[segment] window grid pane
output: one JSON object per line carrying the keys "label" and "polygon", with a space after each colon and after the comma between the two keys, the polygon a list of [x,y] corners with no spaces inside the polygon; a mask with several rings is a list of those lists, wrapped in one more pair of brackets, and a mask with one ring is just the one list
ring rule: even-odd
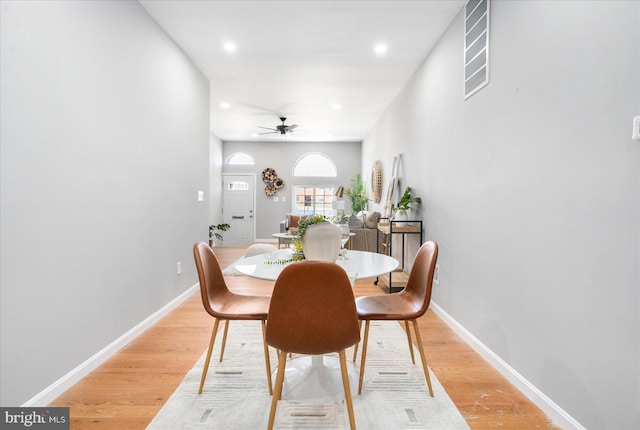
{"label": "window grid pane", "polygon": [[298,215],[307,215],[316,214],[331,217],[336,216],[336,211],[333,207],[334,195],[334,186],[328,186],[324,187],[312,186],[298,185],[294,187],[294,205],[293,212]]}

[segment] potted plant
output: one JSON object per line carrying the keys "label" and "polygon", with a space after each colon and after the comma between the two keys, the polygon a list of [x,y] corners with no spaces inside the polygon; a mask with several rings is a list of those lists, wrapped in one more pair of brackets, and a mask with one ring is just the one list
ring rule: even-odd
{"label": "potted plant", "polygon": [[221,223],[219,224],[213,224],[209,226],[209,246],[213,248],[213,239],[214,237],[221,241],[223,241],[224,240],[222,234],[218,232],[228,231],[229,230],[231,226],[229,224],[225,223]]}
{"label": "potted plant", "polygon": [[406,187],[405,191],[395,207],[391,209],[394,213],[394,219],[399,220],[407,220],[413,216],[408,215],[412,208],[412,205],[418,205],[422,203],[422,199],[419,197],[413,197],[411,187]]}
{"label": "potted plant", "polygon": [[352,214],[356,214],[367,209],[368,205],[368,197],[366,189],[360,173],[357,173],[351,181],[349,189],[345,189],[344,193],[350,199],[351,205]]}

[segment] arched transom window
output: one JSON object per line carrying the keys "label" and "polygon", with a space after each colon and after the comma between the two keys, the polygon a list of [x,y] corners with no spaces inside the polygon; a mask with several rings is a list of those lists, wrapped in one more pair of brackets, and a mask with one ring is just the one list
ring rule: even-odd
{"label": "arched transom window", "polygon": [[229,165],[254,165],[255,163],[252,157],[249,155],[245,153],[241,152],[237,152],[235,153],[234,153],[228,158],[227,163]]}
{"label": "arched transom window", "polygon": [[321,153],[307,153],[298,159],[293,168],[293,176],[316,177],[337,177],[337,170],[333,161],[325,155]]}

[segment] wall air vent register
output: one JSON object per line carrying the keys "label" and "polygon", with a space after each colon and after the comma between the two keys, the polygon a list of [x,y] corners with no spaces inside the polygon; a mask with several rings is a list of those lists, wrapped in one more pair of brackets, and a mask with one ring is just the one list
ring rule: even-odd
{"label": "wall air vent register", "polygon": [[465,7],[464,63],[465,67],[464,74],[464,96],[465,100],[487,85],[489,81],[489,59],[488,55],[489,47],[489,24],[490,0],[469,0]]}

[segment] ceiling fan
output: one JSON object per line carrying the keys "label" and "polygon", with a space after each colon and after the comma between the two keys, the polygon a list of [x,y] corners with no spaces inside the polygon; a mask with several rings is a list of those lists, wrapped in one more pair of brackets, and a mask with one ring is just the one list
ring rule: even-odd
{"label": "ceiling fan", "polygon": [[259,132],[260,135],[269,134],[279,134],[284,135],[288,133],[291,133],[294,129],[298,127],[298,125],[294,124],[290,125],[286,125],[285,122],[287,118],[285,117],[281,117],[279,118],[283,124],[279,125],[278,124],[275,128],[263,127],[258,127],[264,129],[271,130],[270,132],[260,133]]}

